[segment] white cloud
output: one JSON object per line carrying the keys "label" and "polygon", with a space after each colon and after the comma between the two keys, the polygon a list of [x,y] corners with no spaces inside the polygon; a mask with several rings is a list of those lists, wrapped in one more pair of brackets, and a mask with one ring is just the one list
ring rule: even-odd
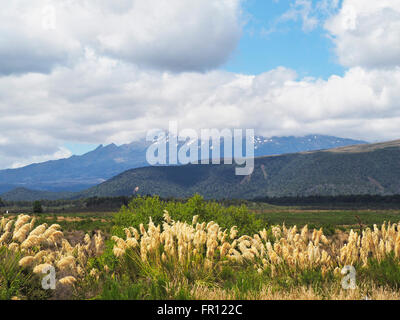
{"label": "white cloud", "polygon": [[[39,163],[44,162],[50,160],[55,160],[68,158],[72,156],[72,154],[68,149],[61,147],[55,152],[56,153],[45,155],[47,154],[42,154],[34,156],[31,156],[28,158],[21,159],[19,158],[14,161],[11,167],[12,169],[23,167],[33,163]],[[13,160],[11,159],[13,158],[9,159],[7,160]]]}
{"label": "white cloud", "polygon": [[340,63],[347,67],[362,66],[368,68],[390,68],[400,65],[400,1],[394,0],[364,1],[366,0],[344,0],[343,5],[339,13],[331,18],[325,25],[326,29],[332,34],[334,42],[336,46],[336,50]]}
{"label": "white cloud", "polygon": [[290,4],[290,9],[284,13],[275,21],[274,25],[270,30],[264,31],[264,34],[268,34],[277,31],[277,26],[288,21],[301,21],[302,25],[302,29],[304,32],[308,32],[312,31],[318,27],[321,23],[336,12],[339,6],[339,0],[321,0],[315,1],[315,3],[311,0],[293,0]]}
{"label": "white cloud", "polygon": [[0,74],[35,72],[49,73],[56,65],[73,65],[84,53],[87,47],[99,53],[135,64],[162,70],[179,71],[200,71],[214,68],[224,63],[235,48],[241,35],[240,0],[193,0],[189,1],[175,0],[119,0],[115,1],[95,0],[15,0],[3,3],[0,13]]}
{"label": "white cloud", "polygon": [[18,0],[2,3],[0,14],[0,74],[24,73],[28,71],[48,73],[56,64],[66,64],[76,55],[80,48],[79,42],[65,35],[64,31],[60,28],[56,31],[46,30],[43,25],[46,1],[41,0],[33,1]]}
{"label": "white cloud", "polygon": [[280,20],[283,21],[293,20],[296,21],[301,18],[302,23],[302,27],[303,31],[308,32],[314,29],[318,24],[318,19],[311,14],[313,9],[312,4],[312,0],[296,0],[291,6],[291,8],[281,16]]}
{"label": "white cloud", "polygon": [[[180,128],[253,128],[266,136],[318,133],[372,140],[397,139],[400,122],[400,78],[396,16],[399,8],[395,1],[380,0],[382,6],[354,0],[345,0],[345,5],[353,4],[352,9],[343,9],[325,25],[334,36],[340,61],[350,67],[343,76],[332,76],[328,79],[299,79],[294,71],[281,67],[256,76],[237,74],[216,70],[201,73],[196,71],[212,68],[228,57],[240,32],[238,16],[238,1],[170,1],[161,9],[166,13],[159,17],[157,12],[144,15],[155,2],[148,0],[149,8],[141,1],[115,0],[110,8],[110,1],[86,1],[64,0],[57,2],[56,29],[45,30],[54,33],[52,38],[36,25],[42,12],[36,4],[56,3],[52,1],[29,2],[20,0],[7,4],[0,14],[0,56],[8,58],[0,59],[0,108],[0,168],[15,166],[70,155],[69,151],[60,147],[69,141],[84,143],[125,143],[144,136],[146,130],[159,127],[166,128],[169,120],[179,120]],[[130,21],[123,16],[129,13],[134,17],[138,12],[147,17]],[[26,15],[16,16],[15,21],[4,13],[19,10]],[[331,12],[331,7],[324,1],[320,1],[319,10]],[[377,30],[380,23],[386,34],[381,35]],[[27,15],[36,9],[38,15]],[[11,32],[4,33],[6,25]],[[366,23],[370,19],[370,30]],[[217,3],[223,7],[216,9]]]}
{"label": "white cloud", "polygon": [[333,76],[326,81],[318,79],[298,79],[294,71],[284,68],[278,68],[257,76],[244,75],[218,71],[203,73],[174,73],[144,70],[129,64],[87,52],[85,58],[72,68],[58,67],[49,74],[30,74],[0,78],[0,87],[4,89],[0,103],[0,128],[0,151],[3,166],[20,164],[22,159],[55,154],[65,141],[93,143],[126,143],[143,136],[146,130],[159,127],[166,128],[169,120],[179,120],[179,128],[230,128],[234,127],[253,128],[266,136],[277,135],[319,133],[375,140],[396,138],[397,130],[392,130],[400,124],[400,110],[397,105],[400,100],[400,67],[389,70],[368,70],[358,67],[350,69],[343,77]]}

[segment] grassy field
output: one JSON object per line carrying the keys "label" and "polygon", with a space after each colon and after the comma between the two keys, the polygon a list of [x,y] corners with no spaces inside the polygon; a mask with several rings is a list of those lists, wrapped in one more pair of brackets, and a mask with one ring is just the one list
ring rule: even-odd
{"label": "grassy field", "polygon": [[[302,227],[307,225],[311,228],[323,228],[328,234],[336,229],[345,230],[355,229],[359,230],[361,221],[362,227],[371,227],[375,224],[380,225],[386,222],[400,222],[400,210],[362,210],[358,211],[352,210],[318,210],[296,209],[290,209],[274,208],[276,209],[258,210],[250,211],[255,213],[261,220],[270,225],[285,225],[289,227],[294,226]],[[54,223],[60,224],[63,230],[81,230],[87,232],[95,230],[100,230],[106,233],[110,233],[112,228],[114,212],[100,213],[96,212],[84,213],[75,213],[67,214],[63,213],[53,214],[49,213],[37,215],[33,215],[41,222]]]}
{"label": "grassy field", "polygon": [[[266,204],[250,203],[246,204],[250,212],[255,213],[259,218],[269,224],[284,224],[288,226],[292,226],[296,225],[300,227],[307,225],[314,227],[320,227],[339,228],[348,230],[352,228],[359,228],[361,222],[362,226],[367,226],[371,227],[374,224],[382,224],[385,222],[396,222],[400,221],[400,209],[373,209],[367,210],[341,209],[329,210],[313,209],[312,207],[278,206]],[[79,230],[89,231],[98,229],[105,230],[112,224],[113,216],[119,211],[90,211],[54,212],[49,212],[38,214],[30,214],[40,219],[47,219],[47,222],[58,223],[69,230],[76,228]],[[14,217],[20,213],[26,213],[21,209],[12,214],[3,214],[3,216]]]}
{"label": "grassy field", "polygon": [[339,211],[335,210],[316,210],[294,209],[279,209],[275,210],[266,210],[256,211],[260,216],[271,224],[282,224],[284,223],[289,226],[298,225],[296,226],[312,225],[321,226],[328,225],[338,227],[359,227],[359,221],[361,221],[362,225],[369,226],[376,224],[381,224],[386,221],[396,222],[400,221],[400,210],[362,210],[358,211],[352,210],[343,210]]}
{"label": "grassy field", "polygon": [[[59,224],[64,231],[79,231],[90,232],[100,230],[106,234],[111,232],[113,216],[115,212],[84,212],[80,213],[59,213],[55,214],[49,213],[37,214],[33,214],[29,215],[36,219],[37,223],[41,224],[46,223],[50,225],[53,224]],[[14,218],[18,216],[17,214],[5,214],[2,216],[9,218]]]}
{"label": "grassy field", "polygon": [[[331,211],[253,204],[246,206],[223,206],[217,203],[205,201],[197,195],[186,202],[166,202],[156,198],[137,198],[118,212],[98,212],[46,214],[31,216],[14,214],[0,217],[0,299],[3,299],[224,299],[400,299],[400,231],[397,224],[382,225],[384,221],[399,222],[400,211],[393,210]],[[57,285],[55,291],[41,288],[42,270],[50,266],[54,267],[57,275]],[[349,290],[342,288],[343,276],[341,272],[344,266],[354,266],[357,277],[356,288]]]}

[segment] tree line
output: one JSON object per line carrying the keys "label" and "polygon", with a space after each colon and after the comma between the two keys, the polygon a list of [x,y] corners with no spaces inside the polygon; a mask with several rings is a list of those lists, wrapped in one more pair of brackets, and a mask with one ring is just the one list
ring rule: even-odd
{"label": "tree line", "polygon": [[317,206],[352,206],[361,207],[359,206],[371,207],[375,206],[380,207],[400,207],[400,195],[353,195],[331,196],[316,196],[298,197],[266,197],[254,199],[254,202],[258,202],[267,203],[275,205],[281,205],[290,206],[294,205]]}

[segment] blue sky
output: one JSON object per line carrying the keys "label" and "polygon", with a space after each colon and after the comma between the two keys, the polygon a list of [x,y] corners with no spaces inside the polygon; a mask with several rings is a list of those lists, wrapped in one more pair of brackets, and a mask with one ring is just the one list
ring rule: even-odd
{"label": "blue sky", "polygon": [[272,1],[249,0],[244,2],[244,10],[247,14],[247,23],[238,47],[229,61],[224,67],[227,71],[249,74],[258,74],[282,66],[295,70],[300,77],[317,77],[327,79],[331,74],[343,75],[344,67],[337,63],[333,44],[322,24],[321,20],[315,29],[306,32],[302,30],[302,19],[280,22],[280,17],[291,8],[293,1],[286,0]]}
{"label": "blue sky", "polygon": [[64,144],[64,147],[69,150],[72,154],[77,155],[82,155],[88,152],[89,151],[96,149],[98,146],[97,144],[83,143],[78,143],[70,142]]}

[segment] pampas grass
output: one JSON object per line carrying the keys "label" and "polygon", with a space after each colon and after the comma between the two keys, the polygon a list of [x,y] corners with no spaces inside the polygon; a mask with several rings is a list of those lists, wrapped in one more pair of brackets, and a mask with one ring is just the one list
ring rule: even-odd
{"label": "pampas grass", "polygon": [[104,238],[99,232],[93,237],[86,235],[84,245],[78,244],[74,247],[65,239],[62,231],[60,225],[54,224],[49,227],[45,224],[35,227],[35,218],[21,214],[15,221],[4,217],[0,221],[0,244],[10,250],[21,253],[23,257],[19,260],[19,266],[30,270],[35,274],[41,274],[44,269],[50,267],[54,267],[57,274],[63,275],[66,283],[71,284],[78,279],[83,279],[86,275],[86,264],[89,258],[99,256],[103,253],[104,247]]}
{"label": "pampas grass", "polygon": [[208,223],[198,223],[198,217],[193,218],[192,224],[172,220],[167,212],[164,212],[164,223],[156,227],[150,218],[147,231],[143,224],[140,225],[140,233],[132,227],[124,229],[126,238],[111,237],[115,244],[113,250],[115,257],[122,258],[127,249],[137,249],[142,262],[150,262],[161,267],[168,263],[174,263],[177,267],[191,265],[195,261],[197,267],[206,270],[217,268],[226,263],[233,265],[252,265],[260,273],[267,271],[273,276],[284,266],[294,271],[301,270],[320,269],[324,275],[331,271],[336,274],[346,265],[367,265],[368,259],[373,258],[381,260],[389,254],[393,253],[396,258],[400,258],[400,224],[385,224],[380,227],[374,226],[373,230],[367,228],[361,235],[351,229],[347,242],[341,246],[329,240],[323,233],[322,229],[309,230],[307,225],[300,230],[295,226],[288,228],[284,225],[271,227],[271,237],[265,229],[252,236],[244,235],[237,239],[237,230],[235,226],[228,230],[223,230],[219,225],[212,221]]}
{"label": "pampas grass", "polygon": [[398,293],[389,287],[378,287],[373,283],[362,284],[353,291],[345,291],[340,288],[341,269],[347,265],[357,266],[357,271],[367,268],[371,259],[380,263],[390,256],[400,264],[400,224],[385,224],[357,232],[351,229],[345,242],[336,242],[325,236],[322,229],[310,230],[307,225],[300,229],[283,225],[271,226],[268,230],[264,229],[252,235],[239,235],[237,227],[225,229],[213,221],[199,223],[199,216],[194,216],[191,223],[176,221],[165,210],[163,223],[156,225],[150,217],[148,224],[140,224],[138,228],[126,227],[119,236],[111,236],[108,260],[104,260],[105,243],[103,235],[99,232],[91,235],[86,234],[81,242],[72,246],[57,223],[52,225],[43,224],[36,226],[35,219],[26,215],[19,215],[16,219],[4,218],[0,219],[0,245],[18,254],[19,266],[26,272],[42,276],[43,269],[55,267],[58,283],[73,291],[86,281],[101,282],[104,277],[119,279],[121,273],[125,272],[121,266],[127,266],[127,261],[134,263],[137,276],[152,279],[162,276],[171,281],[170,287],[187,285],[191,281],[190,294],[197,299],[231,299],[242,298],[234,289],[222,289],[219,284],[220,278],[226,267],[230,267],[233,273],[247,272],[260,278],[273,279],[277,277],[295,277],[305,272],[314,272],[323,278],[334,277],[335,281],[329,283],[324,292],[314,292],[313,287],[302,284],[291,287],[285,291],[273,290],[263,283],[257,290],[247,293],[246,298],[263,299],[360,299],[368,293],[373,298],[399,298]]}

